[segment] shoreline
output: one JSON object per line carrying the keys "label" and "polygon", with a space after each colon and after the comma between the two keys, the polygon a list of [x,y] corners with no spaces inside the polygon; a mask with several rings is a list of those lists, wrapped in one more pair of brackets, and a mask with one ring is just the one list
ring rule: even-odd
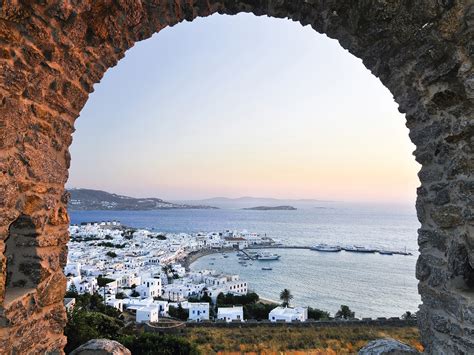
{"label": "shoreline", "polygon": [[190,265],[199,259],[205,256],[209,255],[222,253],[229,252],[236,252],[237,250],[233,248],[223,248],[219,249],[202,249],[196,252],[191,253],[182,259],[178,261],[184,266],[187,271],[190,271]]}

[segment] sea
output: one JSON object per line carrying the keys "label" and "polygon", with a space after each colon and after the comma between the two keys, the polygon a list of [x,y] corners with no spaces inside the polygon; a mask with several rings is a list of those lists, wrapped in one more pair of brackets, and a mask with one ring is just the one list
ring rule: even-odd
{"label": "sea", "polygon": [[[415,266],[418,255],[417,242],[417,230],[420,226],[413,206],[345,203],[326,203],[316,207],[293,210],[280,210],[264,211],[233,209],[164,210],[148,211],[70,211],[72,224],[91,221],[118,220],[124,225],[156,231],[175,233],[211,232],[229,230],[256,232],[288,245],[310,246],[319,243],[346,245],[353,244],[384,249],[407,251],[413,254],[408,256],[353,253],[348,252],[328,253],[302,249],[275,249],[270,251],[282,257],[277,261],[249,261],[246,266],[239,264],[236,253],[228,253],[227,259],[221,254],[208,255],[197,260],[191,266],[192,270],[212,269],[225,273],[238,274],[249,283],[249,288],[264,298],[277,301],[283,288],[289,289],[294,297],[291,304],[298,306],[309,306],[327,311],[334,315],[341,305],[348,305],[358,318],[398,317],[407,311],[416,312],[421,301],[417,289],[417,281],[415,277]],[[268,266],[273,270],[261,270]]]}

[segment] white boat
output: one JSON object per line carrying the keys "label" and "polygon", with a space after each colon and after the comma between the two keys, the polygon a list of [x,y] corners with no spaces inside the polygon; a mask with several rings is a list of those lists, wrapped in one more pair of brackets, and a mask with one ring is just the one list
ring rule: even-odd
{"label": "white boat", "polygon": [[277,260],[281,257],[280,256],[276,254],[264,253],[260,253],[255,257],[260,261],[268,261]]}
{"label": "white boat", "polygon": [[341,247],[337,246],[332,246],[327,244],[321,243],[323,244],[317,244],[310,248],[312,250],[324,252],[339,252],[343,249]]}
{"label": "white boat", "polygon": [[374,249],[370,249],[363,246],[351,245],[352,246],[348,246],[341,248],[344,250],[348,252],[352,252],[367,253],[374,253],[377,251]]}

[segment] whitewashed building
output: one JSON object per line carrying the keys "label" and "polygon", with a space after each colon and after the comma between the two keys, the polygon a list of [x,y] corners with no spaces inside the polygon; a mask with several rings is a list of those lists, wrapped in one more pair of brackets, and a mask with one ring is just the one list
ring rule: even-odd
{"label": "whitewashed building", "polygon": [[271,322],[284,321],[286,322],[299,321],[303,322],[307,320],[308,316],[308,311],[307,307],[298,307],[294,308],[282,307],[275,307],[269,314],[268,318]]}
{"label": "whitewashed building", "polygon": [[188,307],[189,313],[188,320],[194,321],[198,321],[209,320],[209,303],[196,303],[190,302],[188,303]]}
{"label": "whitewashed building", "polygon": [[67,276],[80,276],[81,274],[81,264],[79,263],[67,263],[64,269],[64,274]]}
{"label": "whitewashed building", "polygon": [[143,307],[136,310],[136,322],[139,323],[146,323],[144,322],[154,323],[158,322],[159,312],[159,308],[155,305],[151,305],[149,306]]}
{"label": "whitewashed building", "polygon": [[143,278],[141,285],[137,286],[135,290],[139,293],[141,297],[147,298],[148,297],[160,297],[162,292],[161,283],[161,279],[159,278]]}
{"label": "whitewashed building", "polygon": [[123,312],[123,305],[124,303],[122,299],[116,299],[115,296],[110,296],[106,297],[106,303],[107,305],[115,308],[122,312]]}
{"label": "whitewashed building", "polygon": [[217,317],[219,320],[223,320],[227,322],[238,321],[244,322],[243,313],[243,307],[241,306],[233,306],[231,307],[219,307],[218,309],[218,313]]}

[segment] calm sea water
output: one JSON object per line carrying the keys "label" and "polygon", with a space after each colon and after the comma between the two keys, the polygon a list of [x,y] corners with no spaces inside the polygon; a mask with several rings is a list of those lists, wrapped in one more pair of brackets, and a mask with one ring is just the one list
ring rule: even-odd
{"label": "calm sea water", "polygon": [[[416,311],[420,302],[415,275],[415,267],[417,256],[416,236],[419,225],[413,207],[372,205],[326,204],[318,208],[302,209],[294,211],[256,211],[223,209],[217,210],[112,211],[74,211],[70,213],[72,223],[116,219],[127,225],[139,228],[147,228],[165,232],[180,232],[219,231],[227,229],[258,232],[292,245],[311,245],[322,242],[331,244],[353,244],[411,251],[414,255],[408,256],[348,253],[324,253],[307,250],[274,250],[282,256],[278,262],[254,262],[246,267],[240,265],[235,254],[226,259],[219,254],[203,257],[192,265],[192,269],[212,268],[222,272],[237,273],[249,282],[251,288],[264,297],[276,300],[282,288],[289,288],[294,296],[294,304],[316,307],[335,313],[341,304],[348,304],[358,317],[399,316],[406,311]],[[271,266],[273,270],[263,271],[261,266]]]}

